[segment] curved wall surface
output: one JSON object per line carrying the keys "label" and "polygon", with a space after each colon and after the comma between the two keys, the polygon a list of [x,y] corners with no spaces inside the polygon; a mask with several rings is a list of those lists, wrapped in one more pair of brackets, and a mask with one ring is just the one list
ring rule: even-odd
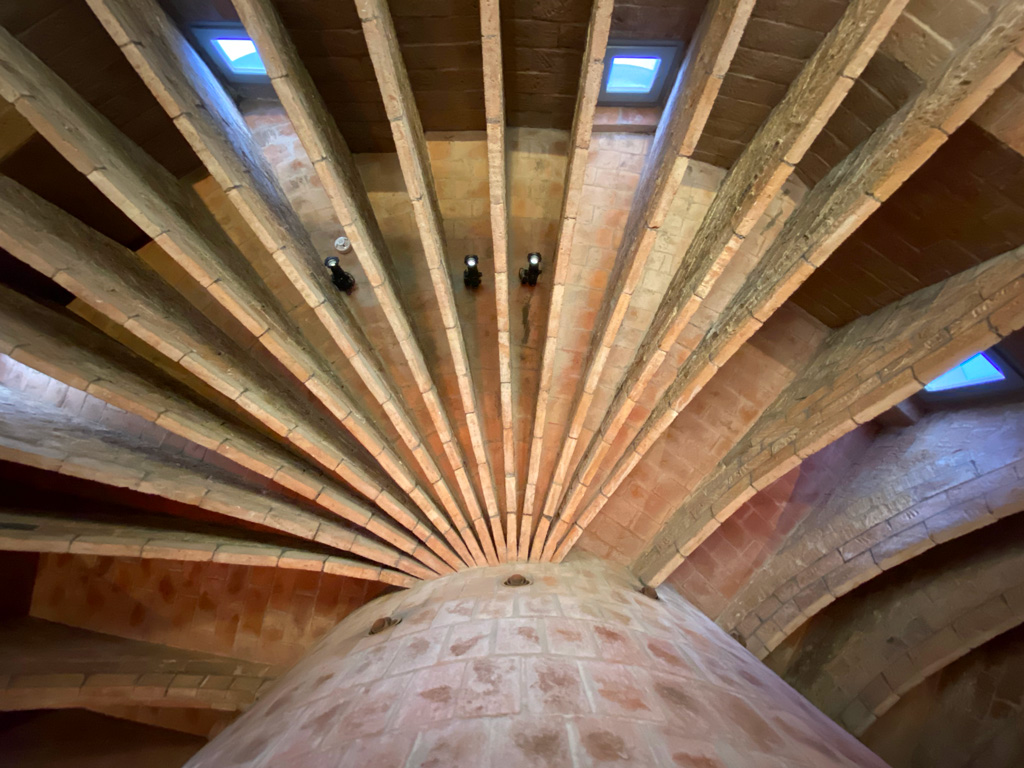
{"label": "curved wall surface", "polygon": [[[189,768],[300,766],[304,768],[507,768],[549,766],[681,766],[693,768],[813,768],[886,765],[818,711],[688,603],[664,588],[658,601],[639,594],[637,581],[626,571],[586,556],[561,563],[471,569],[378,598],[347,617],[266,695],[187,764]],[[402,622],[377,634],[367,634],[375,621],[388,615]],[[514,572],[525,575],[532,583],[514,588],[502,583]]]}

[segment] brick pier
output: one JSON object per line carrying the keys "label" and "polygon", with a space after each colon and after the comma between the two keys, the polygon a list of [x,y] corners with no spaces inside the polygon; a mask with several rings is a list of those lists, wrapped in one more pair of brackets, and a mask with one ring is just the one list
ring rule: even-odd
{"label": "brick pier", "polygon": [[[687,602],[666,587],[657,602],[637,592],[638,582],[623,569],[583,555],[562,563],[471,569],[378,598],[347,617],[255,705],[194,758],[186,768],[300,766],[307,768],[373,768],[592,766],[685,766],[707,768],[829,768],[833,766],[884,766],[883,762],[813,707]],[[389,615],[402,622],[378,634],[368,634],[375,620]],[[514,571],[532,582],[517,588],[503,585]]]}

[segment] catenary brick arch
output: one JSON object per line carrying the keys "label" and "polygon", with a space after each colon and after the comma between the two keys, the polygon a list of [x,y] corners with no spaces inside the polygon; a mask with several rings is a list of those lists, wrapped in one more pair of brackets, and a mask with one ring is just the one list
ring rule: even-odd
{"label": "catenary brick arch", "polygon": [[[1024,325],[1024,304],[1017,292],[1024,283],[1024,249],[1018,248],[930,288],[921,290],[847,326],[829,336],[798,382],[789,386],[680,508],[649,548],[633,562],[633,570],[648,584],[659,585],[702,543],[747,501],[826,446],[919,391],[930,380]],[[953,336],[950,328],[966,330]]]}
{"label": "catenary brick arch", "polygon": [[962,766],[1024,765],[1024,745],[1019,736],[1024,725],[1020,694],[1024,673],[1024,626],[1020,626],[992,640],[929,678],[909,692],[861,736],[861,740],[890,764],[951,768]]}
{"label": "catenary brick arch", "polygon": [[[836,603],[777,648],[765,661],[820,709],[858,735],[895,704],[903,694],[966,653],[1024,621],[1024,554],[1016,543],[1024,529],[1024,518],[1017,516],[922,556],[919,561],[865,586],[856,599]],[[830,639],[820,643],[820,632],[827,626]]]}
{"label": "catenary brick arch", "polygon": [[[1024,509],[1024,406],[978,408],[934,413],[906,428],[885,431],[873,439],[839,483],[822,494],[809,509],[799,509],[807,490],[800,490],[795,470],[762,493],[770,498],[782,499],[781,519],[790,513],[803,516],[790,536],[773,550],[715,617],[721,627],[751,641],[755,653],[763,658],[804,622],[838,598],[876,576],[938,545],[993,523]],[[714,537],[726,537],[739,552],[774,533],[748,521],[759,505],[754,498],[740,513],[726,521]],[[686,572],[673,582],[689,597]],[[711,571],[703,575],[711,581],[729,578]],[[709,539],[706,546],[715,550],[717,542]],[[950,452],[936,455],[939,447]]]}

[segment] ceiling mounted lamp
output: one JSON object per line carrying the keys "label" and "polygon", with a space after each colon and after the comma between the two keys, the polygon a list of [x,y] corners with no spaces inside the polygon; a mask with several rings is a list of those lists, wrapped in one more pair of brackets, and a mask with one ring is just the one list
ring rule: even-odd
{"label": "ceiling mounted lamp", "polygon": [[464,274],[464,283],[465,287],[472,289],[480,288],[482,274],[478,268],[478,255],[466,255],[464,260],[466,267]]}
{"label": "ceiling mounted lamp", "polygon": [[538,278],[542,270],[540,266],[542,259],[541,254],[536,252],[530,252],[527,257],[528,267],[519,269],[519,277],[522,285],[536,286]]}
{"label": "ceiling mounted lamp", "polygon": [[325,259],[324,264],[332,273],[332,283],[340,290],[349,294],[356,284],[355,278],[349,273],[342,269],[339,258],[334,255]]}

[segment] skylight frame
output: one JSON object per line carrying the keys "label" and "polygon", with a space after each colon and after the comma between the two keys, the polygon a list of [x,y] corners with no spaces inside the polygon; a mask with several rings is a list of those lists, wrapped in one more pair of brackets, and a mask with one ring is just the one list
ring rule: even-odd
{"label": "skylight frame", "polygon": [[928,391],[922,387],[915,396],[920,404],[931,409],[951,407],[976,407],[991,402],[999,402],[1007,398],[1017,399],[1024,396],[1024,376],[1018,366],[1014,357],[1004,354],[1000,347],[996,346],[982,352],[1002,373],[1004,378],[1000,380],[935,391]]}
{"label": "skylight frame", "polygon": [[241,72],[234,69],[231,61],[218,43],[217,39],[249,40],[255,47],[255,42],[241,24],[233,23],[221,23],[217,24],[207,24],[193,25],[190,30],[195,40],[208,62],[213,64],[223,79],[229,82],[242,84],[259,83],[269,83],[269,76],[265,73]]}
{"label": "skylight frame", "polygon": [[[926,384],[924,390],[929,393],[946,392],[966,389],[1006,381],[1006,374],[993,355],[985,352],[979,352],[960,363]],[[987,370],[976,378],[972,379],[968,378],[966,372],[962,383],[951,381],[944,386],[935,386],[939,382],[946,377],[950,377],[957,371],[965,371],[965,367],[976,361],[983,361],[985,362],[980,364],[981,368],[988,368],[991,372]]]}
{"label": "skylight frame", "polygon": [[[608,44],[605,57],[605,65],[598,102],[598,106],[616,106],[651,107],[663,105],[667,96],[682,58],[683,47],[680,41],[613,41]],[[660,62],[656,75],[649,91],[645,93],[635,92],[609,92],[609,82],[615,60],[621,58],[658,58]]]}

